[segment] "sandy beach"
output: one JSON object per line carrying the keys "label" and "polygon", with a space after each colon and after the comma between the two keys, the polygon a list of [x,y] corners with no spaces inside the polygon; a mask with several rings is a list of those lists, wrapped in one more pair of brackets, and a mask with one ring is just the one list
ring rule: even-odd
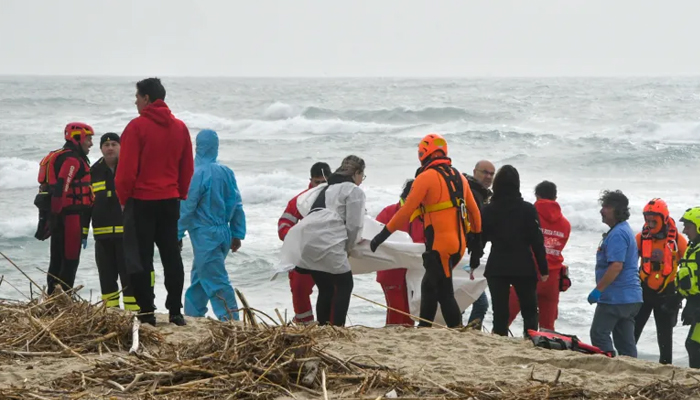
{"label": "sandy beach", "polygon": [[[506,391],[522,389],[534,385],[573,387],[593,393],[615,393],[631,386],[642,387],[658,381],[672,381],[677,384],[697,385],[700,373],[690,369],[670,366],[625,357],[609,358],[599,355],[586,355],[568,351],[559,351],[536,348],[528,341],[518,338],[500,338],[484,332],[466,331],[462,332],[438,328],[429,329],[352,327],[345,329],[327,327],[319,328],[276,327],[271,329],[312,332],[322,332],[314,346],[330,356],[342,360],[398,373],[404,380],[444,388],[446,397],[454,397],[447,387],[472,386],[496,387]],[[102,351],[82,353],[80,357],[68,354],[20,356],[3,351],[0,357],[0,394],[17,393],[18,387],[40,396],[35,398],[67,398],[64,385],[56,385],[67,377],[87,372],[100,363],[118,362],[120,358],[137,358],[122,351]],[[180,327],[167,323],[167,315],[159,315],[158,327],[141,326],[141,332],[157,333],[162,342],[146,346],[146,352],[157,354],[160,348],[188,346],[200,342],[203,346],[214,337],[213,330],[222,324],[207,318],[186,318],[188,326]],[[329,374],[329,398],[378,398],[386,394],[390,388],[376,388],[360,396],[345,390],[333,389],[333,375]],[[118,390],[119,385],[106,384],[83,393],[83,397],[107,395],[117,398],[135,398],[139,396]],[[316,389],[291,391],[295,398],[313,398]],[[64,392],[54,392],[55,397],[50,394],[58,386],[63,386]],[[204,396],[188,391],[186,398]],[[2,392],[13,387],[14,391]]]}

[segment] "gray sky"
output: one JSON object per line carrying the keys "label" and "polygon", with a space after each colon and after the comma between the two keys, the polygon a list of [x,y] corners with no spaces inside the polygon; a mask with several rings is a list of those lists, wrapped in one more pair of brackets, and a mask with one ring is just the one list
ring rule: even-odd
{"label": "gray sky", "polygon": [[84,75],[235,76],[587,76],[697,75],[700,70],[700,1],[556,0],[425,0],[240,0],[110,0],[0,0],[0,74]]}

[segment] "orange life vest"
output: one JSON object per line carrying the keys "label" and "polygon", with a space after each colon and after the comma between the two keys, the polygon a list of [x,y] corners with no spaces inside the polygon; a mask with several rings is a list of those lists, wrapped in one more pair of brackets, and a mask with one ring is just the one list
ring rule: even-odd
{"label": "orange life vest", "polygon": [[[665,239],[655,239],[649,228],[645,225],[641,235],[641,267],[639,273],[642,281],[648,288],[657,292],[661,292],[666,289],[669,283],[674,282],[678,267],[678,263],[679,259],[677,238],[678,234],[675,223],[671,217],[666,222],[667,233]],[[652,261],[652,256],[655,249],[654,242],[662,242],[663,250],[663,255],[660,261]],[[657,250],[661,250],[657,245]]]}
{"label": "orange life vest", "polygon": [[84,159],[76,154],[72,149],[62,148],[57,150],[52,151],[41,160],[38,178],[38,182],[40,185],[40,193],[49,197],[53,196],[60,197],[63,190],[58,179],[58,175],[63,161],[66,157],[73,156],[79,160],[80,166],[69,186],[68,199],[70,203],[64,204],[64,210],[68,211],[75,210],[80,210],[92,206],[94,198],[91,185],[90,167]]}

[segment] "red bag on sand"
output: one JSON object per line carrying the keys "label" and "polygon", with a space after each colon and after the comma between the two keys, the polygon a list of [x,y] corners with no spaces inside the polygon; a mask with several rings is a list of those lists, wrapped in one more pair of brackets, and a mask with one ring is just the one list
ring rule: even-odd
{"label": "red bag on sand", "polygon": [[554,332],[545,332],[530,330],[528,330],[528,334],[536,347],[540,347],[555,350],[570,350],[587,354],[601,354],[611,358],[615,356],[614,352],[606,352],[597,347],[581,342],[575,335],[567,335]]}

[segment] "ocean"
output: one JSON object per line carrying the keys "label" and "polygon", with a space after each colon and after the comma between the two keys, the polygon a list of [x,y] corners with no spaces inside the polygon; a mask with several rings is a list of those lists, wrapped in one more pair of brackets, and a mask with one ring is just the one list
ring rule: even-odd
{"label": "ocean", "polygon": [[[326,161],[335,169],[345,155],[354,154],[365,159],[367,210],[372,216],[398,199],[404,180],[412,177],[418,165],[416,145],[420,138],[431,131],[445,135],[455,167],[469,174],[479,159],[489,159],[498,167],[508,163],[520,170],[522,196],[534,202],[533,186],[545,179],[557,183],[562,211],[572,224],[571,238],[563,253],[574,285],[561,296],[557,329],[587,340],[594,309],[585,299],[594,285],[595,251],[606,227],[601,221],[597,199],[603,189],[621,189],[631,199],[631,225],[639,231],[643,225],[642,208],[653,197],[665,198],[676,221],[687,207],[700,205],[698,169],[700,162],[700,78],[642,78],[454,79],[291,79],[163,78],[169,106],[189,127],[193,140],[200,129],[216,129],[220,138],[220,161],[235,170],[247,217],[248,233],[239,252],[228,257],[227,266],[233,284],[245,294],[251,306],[273,315],[275,307],[290,320],[293,315],[290,290],[286,276],[271,281],[281,244],[275,226],[289,199],[307,187],[310,166],[317,161]],[[44,285],[49,256],[49,243],[33,239],[38,213],[33,204],[39,160],[49,151],[62,146],[64,124],[76,120],[90,123],[99,135],[109,131],[120,132],[137,113],[134,100],[136,78],[109,77],[0,77],[0,249],[36,281]],[[100,294],[92,237],[82,255],[75,285],[84,285],[81,296],[98,300]],[[349,324],[383,327],[385,310],[353,296],[349,313]],[[23,299],[10,283],[27,295],[29,281],[5,260],[0,258],[0,298]],[[383,293],[373,274],[355,276],[355,293],[383,303]],[[659,360],[653,316],[638,343],[640,358]],[[688,329],[679,323],[674,334],[674,365],[688,365],[684,343]],[[158,311],[164,311],[165,292],[160,261],[156,253],[156,290]],[[186,239],[183,254],[188,283],[192,259],[191,244]],[[97,140],[90,153],[92,163],[100,157]],[[520,317],[510,329],[517,336],[522,335]],[[491,309],[485,327],[491,328]]]}

